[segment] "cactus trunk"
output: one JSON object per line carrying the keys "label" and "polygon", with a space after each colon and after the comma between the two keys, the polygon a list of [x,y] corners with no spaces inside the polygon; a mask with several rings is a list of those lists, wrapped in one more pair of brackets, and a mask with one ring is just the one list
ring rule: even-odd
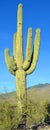
{"label": "cactus trunk", "polygon": [[[18,105],[19,110],[21,110],[22,112],[25,108],[26,98],[26,76],[25,71],[21,69],[22,70],[17,70],[16,73],[16,83],[17,89],[16,87],[17,91],[17,95]],[[22,109],[23,109],[23,110],[22,110]]]}

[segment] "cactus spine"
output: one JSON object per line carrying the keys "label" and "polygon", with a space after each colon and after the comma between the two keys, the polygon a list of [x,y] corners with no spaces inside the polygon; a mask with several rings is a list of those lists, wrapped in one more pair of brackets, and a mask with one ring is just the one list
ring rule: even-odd
{"label": "cactus spine", "polygon": [[40,45],[40,29],[37,29],[36,32],[34,44],[34,49],[32,52],[32,28],[29,28],[28,31],[27,42],[26,55],[26,59],[24,62],[23,51],[22,43],[23,45],[22,40],[22,4],[19,4],[18,6],[18,10],[17,21],[18,19],[17,27],[17,31],[14,35],[14,39],[13,54],[14,52],[13,57],[10,56],[9,49],[5,49],[5,60],[7,67],[11,74],[15,75],[16,79],[16,84],[18,103],[18,109],[21,111],[23,111],[23,107],[25,107],[23,101],[22,103],[21,98],[23,98],[23,96],[26,100],[26,78],[27,74],[29,74],[33,72],[35,70],[38,58],[39,51]]}

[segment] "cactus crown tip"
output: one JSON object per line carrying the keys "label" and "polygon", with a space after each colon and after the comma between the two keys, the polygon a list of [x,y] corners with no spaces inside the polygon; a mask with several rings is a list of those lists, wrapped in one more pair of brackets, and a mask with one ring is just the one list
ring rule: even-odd
{"label": "cactus crown tip", "polygon": [[22,6],[21,2],[18,6],[18,7],[22,7]]}
{"label": "cactus crown tip", "polygon": [[39,27],[38,29],[37,27],[36,32],[40,32],[39,33],[41,32]]}
{"label": "cactus crown tip", "polygon": [[9,48],[7,48],[6,47],[5,52],[9,51]]}
{"label": "cactus crown tip", "polygon": [[32,31],[32,28],[31,27],[27,30]]}
{"label": "cactus crown tip", "polygon": [[28,33],[32,35],[32,29],[31,26],[28,30]]}

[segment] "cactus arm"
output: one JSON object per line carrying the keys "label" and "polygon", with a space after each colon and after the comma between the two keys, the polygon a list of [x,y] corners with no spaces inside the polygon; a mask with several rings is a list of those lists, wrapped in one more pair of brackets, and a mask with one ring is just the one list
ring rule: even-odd
{"label": "cactus arm", "polygon": [[34,49],[32,62],[30,67],[26,72],[26,74],[30,74],[31,73],[35,70],[38,59],[39,52],[40,46],[40,29],[38,29],[37,28],[36,33],[34,44]]}
{"label": "cactus arm", "polygon": [[9,49],[5,49],[5,60],[7,67],[11,74],[15,75],[16,74],[15,70],[16,72],[17,67],[13,58],[11,57],[10,56]]}
{"label": "cactus arm", "polygon": [[25,70],[28,69],[31,61],[32,51],[32,28],[30,28],[29,27],[28,32],[27,44],[26,53],[26,59],[23,65],[23,69]]}

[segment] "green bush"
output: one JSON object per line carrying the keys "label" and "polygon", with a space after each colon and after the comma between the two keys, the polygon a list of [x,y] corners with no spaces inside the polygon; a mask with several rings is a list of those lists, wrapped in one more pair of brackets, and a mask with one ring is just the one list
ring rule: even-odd
{"label": "green bush", "polygon": [[[39,102],[37,100],[37,102],[30,99],[27,99],[27,103],[26,116],[27,124],[30,125],[41,123],[43,123],[48,119],[50,118],[50,102],[49,104],[45,101],[44,100]],[[14,128],[18,126],[18,124],[22,123],[23,121],[22,115],[19,113],[18,114],[17,107],[17,103],[16,105],[12,105],[8,102],[6,100],[4,103],[0,104],[0,129],[3,130],[14,130]],[[23,114],[24,116],[24,113]]]}
{"label": "green bush", "polygon": [[[22,119],[22,115],[21,117],[20,113],[17,112],[17,106],[11,106],[9,103],[5,102],[2,104],[0,104],[0,129],[3,130],[13,130],[16,126],[17,128],[17,125],[21,123]],[[20,117],[20,118],[19,119],[19,117]]]}
{"label": "green bush", "polygon": [[[45,121],[46,116],[47,118],[47,114],[49,116],[50,115],[48,109],[48,104],[45,100],[38,102],[39,101],[35,102],[37,101],[31,101],[29,98],[28,100],[27,113],[28,113],[27,120],[29,124],[33,124],[44,123]],[[50,110],[50,109],[49,108],[49,110]]]}

